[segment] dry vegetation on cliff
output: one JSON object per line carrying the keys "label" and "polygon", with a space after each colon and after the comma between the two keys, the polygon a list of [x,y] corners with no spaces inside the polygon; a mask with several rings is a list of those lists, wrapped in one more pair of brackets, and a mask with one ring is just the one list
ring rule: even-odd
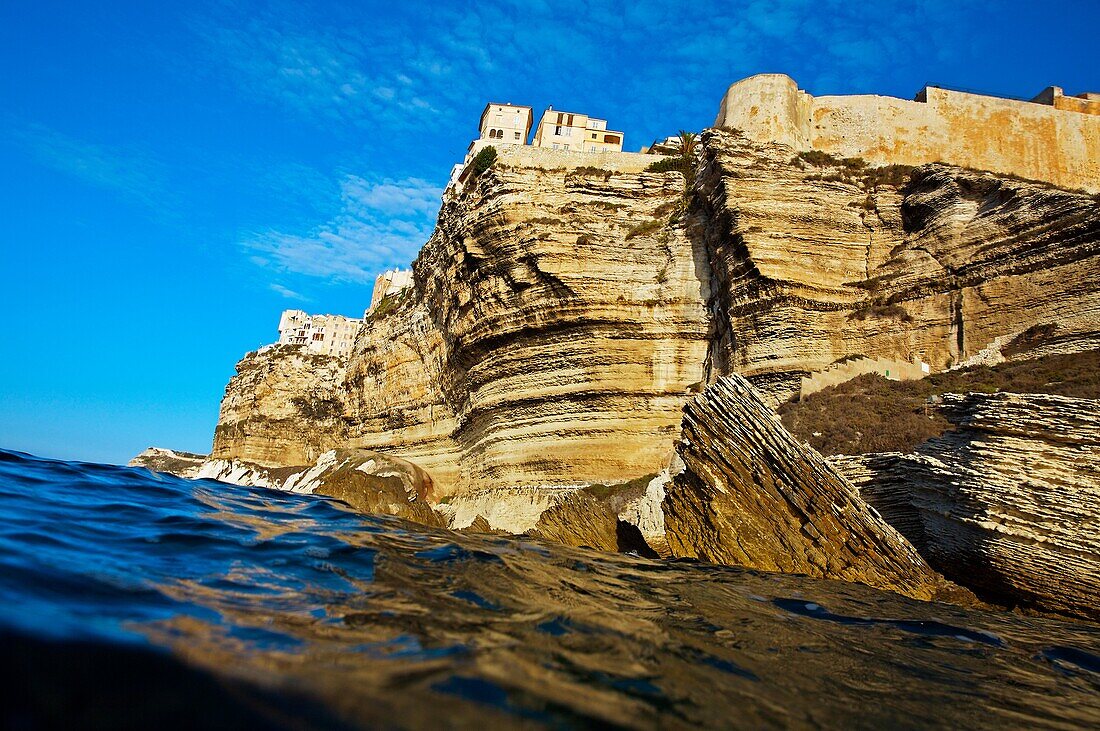
{"label": "dry vegetation on cliff", "polygon": [[795,435],[826,455],[900,451],[908,452],[923,442],[944,432],[951,425],[938,410],[929,408],[928,399],[945,393],[994,392],[1041,393],[1092,399],[1100,398],[1100,349],[1077,354],[1053,355],[1037,359],[1003,363],[994,367],[980,366],[935,374],[920,380],[892,381],[875,374],[867,374],[808,396],[802,401],[783,404],[779,410],[784,425]]}

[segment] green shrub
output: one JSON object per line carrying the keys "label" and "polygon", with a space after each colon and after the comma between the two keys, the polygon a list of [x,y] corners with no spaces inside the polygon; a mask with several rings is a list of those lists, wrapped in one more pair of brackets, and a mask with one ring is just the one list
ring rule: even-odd
{"label": "green shrub", "polygon": [[843,164],[841,160],[825,152],[817,150],[802,151],[790,162],[795,165],[800,161],[804,162],[815,167],[840,166]]}
{"label": "green shrub", "polygon": [[627,233],[625,237],[627,240],[639,236],[649,235],[661,229],[664,225],[664,221],[657,219],[652,219],[640,223],[632,227]]}
{"label": "green shrub", "polygon": [[471,179],[475,179],[491,167],[497,159],[497,152],[495,147],[491,146],[487,146],[480,150],[470,163],[471,167]]}
{"label": "green shrub", "polygon": [[686,169],[691,163],[681,156],[671,156],[669,157],[664,157],[648,165],[645,169],[646,172],[679,172],[684,173]]}
{"label": "green shrub", "polygon": [[615,173],[612,171],[592,166],[582,166],[573,169],[569,174],[582,176],[601,177],[606,181]]}

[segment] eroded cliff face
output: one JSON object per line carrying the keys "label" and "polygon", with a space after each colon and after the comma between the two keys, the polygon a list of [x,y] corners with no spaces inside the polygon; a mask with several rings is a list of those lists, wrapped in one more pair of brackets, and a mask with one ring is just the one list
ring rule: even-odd
{"label": "eroded cliff face", "polygon": [[340,445],[345,439],[344,379],[346,362],[340,358],[312,353],[298,346],[278,345],[250,353],[236,365],[236,374],[228,385],[222,402],[210,457],[213,461],[238,459],[269,467],[311,464],[324,452]]}
{"label": "eroded cliff face", "polygon": [[[666,464],[685,398],[701,378],[708,337],[706,255],[670,217],[684,198],[681,174],[641,172],[653,157],[632,154],[615,170],[510,165],[506,150],[497,164],[441,211],[436,230],[413,265],[416,287],[382,306],[362,330],[343,377],[333,370],[303,384],[334,383],[344,405],[345,433],[331,423],[320,425],[313,441],[342,440],[346,445],[387,452],[419,464],[432,474],[442,494],[505,486],[575,486],[589,482],[614,482],[657,472]],[[265,423],[290,414],[287,394],[275,393],[273,384],[245,369],[230,385],[214,453],[264,463],[282,459]],[[283,370],[299,377],[295,365],[273,365],[261,371],[276,381]],[[283,438],[295,442],[300,432],[288,431]],[[258,386],[270,396],[254,396]]]}
{"label": "eroded cliff face", "polygon": [[861,493],[887,520],[909,538],[935,568],[998,601],[1100,619],[1097,599],[1100,595],[1100,401],[1040,394],[945,394],[941,409],[956,428],[918,447],[913,454],[891,453],[832,457],[832,463],[861,488]]}
{"label": "eroded cliff face", "polygon": [[710,352],[709,380],[734,372],[747,376],[775,404],[796,394],[802,377],[854,356],[927,363],[932,372],[953,366],[1041,324],[1049,330],[1040,352],[1084,350],[1100,342],[1100,205],[1094,197],[1003,177],[941,165],[876,169],[819,155],[797,158],[785,145],[752,145],[735,133],[713,130],[704,133],[697,192],[706,220],[705,238],[712,272],[716,336]]}
{"label": "eroded cliff face", "polygon": [[298,464],[335,445],[361,447],[407,459],[431,473],[439,497],[503,488],[568,488],[590,483],[611,484],[658,472],[667,464],[686,401],[705,384],[731,373],[744,374],[772,405],[797,393],[802,377],[854,356],[923,363],[938,371],[1039,326],[1044,337],[1027,343],[1037,353],[1100,345],[1100,205],[1089,196],[946,166],[876,169],[820,157],[800,158],[784,145],[753,145],[736,133],[710,129],[702,136],[695,184],[684,210],[684,176],[642,171],[652,156],[608,155],[607,169],[567,166],[571,154],[527,149],[503,150],[497,164],[442,207],[436,230],[414,263],[415,287],[381,304],[360,334],[348,362],[307,363],[306,357],[277,348],[246,358],[227,390],[213,452],[267,465]]}

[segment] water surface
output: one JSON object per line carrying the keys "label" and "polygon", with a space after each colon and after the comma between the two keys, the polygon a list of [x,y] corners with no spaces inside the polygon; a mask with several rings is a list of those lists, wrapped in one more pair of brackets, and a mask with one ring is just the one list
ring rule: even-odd
{"label": "water surface", "polygon": [[47,460],[0,450],[0,637],[4,670],[21,678],[5,690],[3,725],[32,727],[78,714],[77,724],[141,727],[189,724],[294,728],[469,726],[686,728],[696,726],[758,728],[1088,728],[1100,724],[1100,628],[1093,624],[979,611],[919,602],[860,586],[687,562],[664,562],[557,546],[526,539],[467,535],[428,528],[385,516],[359,516],[332,500],[150,473],[143,469]]}

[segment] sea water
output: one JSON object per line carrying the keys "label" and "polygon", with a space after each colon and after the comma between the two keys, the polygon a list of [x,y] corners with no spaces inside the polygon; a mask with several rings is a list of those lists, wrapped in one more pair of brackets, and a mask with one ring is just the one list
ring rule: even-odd
{"label": "sea water", "polygon": [[1100,725],[1100,627],[1090,623],[925,603],[856,585],[689,562],[663,561],[564,547],[522,537],[470,535],[429,528],[386,516],[361,515],[330,499],[151,473],[145,469],[49,460],[0,449],[0,654],[5,678],[0,713],[4,728],[72,727],[159,728],[554,727],[715,728],[1085,728]]}

